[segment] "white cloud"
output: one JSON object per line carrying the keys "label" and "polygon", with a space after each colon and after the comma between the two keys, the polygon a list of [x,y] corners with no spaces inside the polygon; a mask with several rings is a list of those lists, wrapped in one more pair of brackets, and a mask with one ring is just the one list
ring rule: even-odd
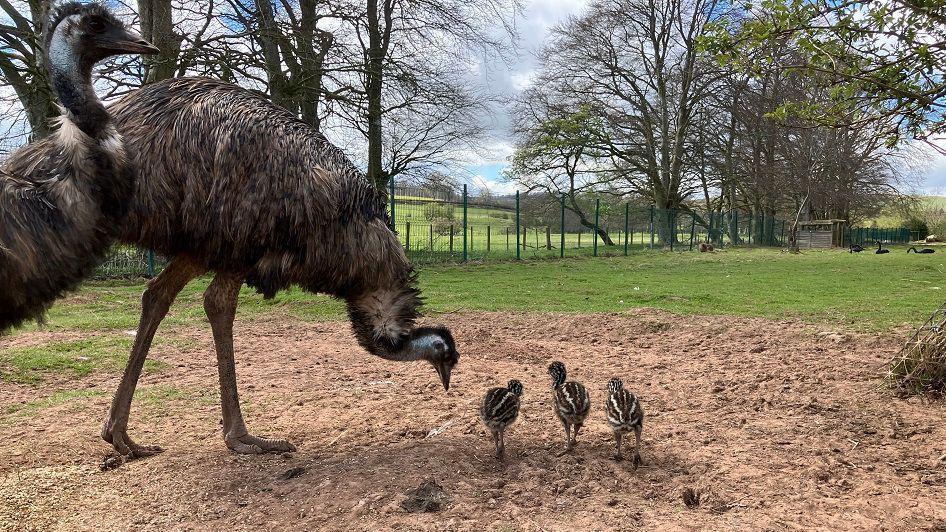
{"label": "white cloud", "polygon": [[481,175],[475,175],[470,181],[475,193],[480,194],[486,191],[494,195],[511,195],[521,188],[515,183],[507,182],[495,179],[488,178]]}

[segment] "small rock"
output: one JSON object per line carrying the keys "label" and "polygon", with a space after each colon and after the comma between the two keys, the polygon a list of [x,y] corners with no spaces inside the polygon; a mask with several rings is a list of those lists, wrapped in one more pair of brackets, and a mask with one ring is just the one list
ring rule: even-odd
{"label": "small rock", "polygon": [[435,480],[429,479],[422,482],[419,487],[408,491],[405,500],[401,502],[401,507],[409,513],[432,512],[440,511],[445,505],[449,503],[452,499]]}
{"label": "small rock", "polygon": [[120,466],[124,463],[124,457],[120,455],[111,455],[103,457],[103,461],[100,465],[100,471],[107,471],[116,468]]}
{"label": "small rock", "polygon": [[301,466],[292,468],[282,473],[279,477],[280,480],[287,481],[291,479],[299,477],[307,472],[306,468]]}
{"label": "small rock", "polygon": [[694,490],[693,488],[688,487],[683,490],[682,495],[683,501],[687,508],[694,509],[700,506],[700,502],[701,496],[700,492]]}
{"label": "small rock", "polygon": [[616,499],[611,499],[606,503],[608,507],[613,507],[617,505],[619,501]]}

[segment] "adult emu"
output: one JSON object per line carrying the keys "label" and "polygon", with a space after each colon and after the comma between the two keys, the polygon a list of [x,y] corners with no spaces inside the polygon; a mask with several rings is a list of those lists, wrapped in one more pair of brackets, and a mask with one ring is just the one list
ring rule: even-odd
{"label": "adult emu", "polygon": [[227,447],[239,453],[277,452],[295,450],[288,441],[259,438],[248,433],[240,409],[234,365],[233,324],[239,290],[244,281],[268,297],[293,285],[345,299],[356,340],[369,352],[385,359],[401,361],[426,360],[435,367],[446,390],[459,355],[450,331],[444,328],[415,328],[420,299],[412,269],[396,236],[389,228],[384,195],[327,139],[283,109],[240,87],[204,78],[177,78],[147,86],[123,98],[111,108],[139,171],[138,190],[121,240],[151,249],[171,258],[165,270],[150,282],[143,295],[141,319],[132,352],[101,435],[121,453],[134,458],[160,452],[160,447],[136,445],[126,434],[132,396],[155,332],[178,292],[193,278],[210,270],[216,275],[204,294],[204,307],[212,328],[217,355],[223,419],[223,434]]}
{"label": "adult emu", "polygon": [[122,140],[94,91],[91,80],[92,66],[109,56],[134,53],[153,53],[158,51],[100,5],[69,3],[58,8],[51,16],[46,42],[47,60],[54,89],[63,107],[56,131],[50,137],[29,144],[12,154],[0,169],[0,333],[29,319],[39,319],[55,300],[87,277],[112,242],[134,193],[134,175],[130,170]]}

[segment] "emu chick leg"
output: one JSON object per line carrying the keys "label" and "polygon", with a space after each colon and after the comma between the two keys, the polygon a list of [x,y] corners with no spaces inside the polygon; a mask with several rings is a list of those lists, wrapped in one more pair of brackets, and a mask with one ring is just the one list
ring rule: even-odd
{"label": "emu chick leg", "polygon": [[289,441],[259,438],[248,433],[240,407],[236,380],[233,343],[233,325],[239,292],[243,280],[242,276],[226,273],[219,273],[207,288],[204,298],[204,307],[212,328],[217,355],[224,437],[227,447],[234,451],[243,454],[258,454],[266,452],[288,452],[297,450]]}
{"label": "emu chick leg", "polygon": [[619,430],[615,430],[614,432],[615,446],[615,450],[614,459],[620,462],[623,458],[622,453],[622,434]]}
{"label": "emu chick leg", "polygon": [[643,464],[640,453],[640,444],[641,440],[642,426],[638,425],[635,429],[635,439],[636,437],[635,445],[633,461],[635,470],[641,465]]}
{"label": "emu chick leg", "polygon": [[102,438],[113,446],[117,452],[129,458],[150,456],[164,450],[157,446],[144,446],[134,443],[127,434],[127,429],[132,399],[155,333],[177,295],[189,281],[204,272],[202,268],[184,259],[174,258],[159,275],[150,281],[142,296],[142,308],[139,325],[131,353],[102,430]]}

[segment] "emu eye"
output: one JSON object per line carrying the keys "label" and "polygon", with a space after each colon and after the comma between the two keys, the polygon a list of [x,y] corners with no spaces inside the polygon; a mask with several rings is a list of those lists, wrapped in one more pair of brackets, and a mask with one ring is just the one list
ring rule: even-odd
{"label": "emu eye", "polygon": [[438,340],[433,343],[433,347],[438,351],[442,351],[445,350],[445,346],[446,347],[444,342],[440,340]]}
{"label": "emu eye", "polygon": [[88,26],[91,31],[96,32],[102,32],[105,28],[105,23],[102,19],[98,18],[93,18],[88,22]]}

